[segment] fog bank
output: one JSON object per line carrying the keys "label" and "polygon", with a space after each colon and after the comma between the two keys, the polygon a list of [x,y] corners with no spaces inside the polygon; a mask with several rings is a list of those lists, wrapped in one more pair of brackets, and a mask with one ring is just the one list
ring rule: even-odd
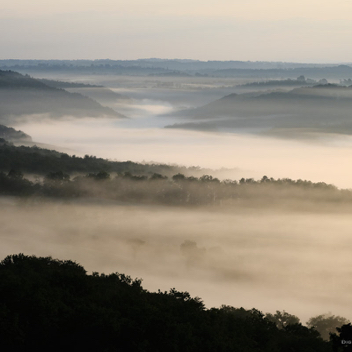
{"label": "fog bank", "polygon": [[[197,166],[218,169],[223,167],[228,168],[238,168],[242,171],[225,176],[237,179],[243,177],[249,177],[260,178],[264,175],[276,178],[307,179],[317,183],[321,181],[334,184],[339,187],[346,188],[352,188],[352,169],[350,163],[350,158],[352,150],[352,138],[348,136],[342,136],[330,134],[315,134],[313,139],[289,140],[267,137],[263,137],[234,133],[217,133],[158,128],[164,121],[157,117],[153,119],[149,118],[143,119],[118,121],[109,119],[67,119],[63,121],[43,120],[37,123],[29,122],[24,122],[15,126],[32,136],[33,140],[63,147],[77,155],[83,155],[87,154],[121,161],[130,160],[138,162],[151,161],[162,163],[175,163],[188,166]],[[136,124],[148,124],[137,128]]]}
{"label": "fog bank", "polygon": [[43,203],[36,201],[20,201],[13,198],[1,198],[0,209],[0,220],[2,226],[0,256],[21,252],[28,254],[74,260],[83,265],[87,270],[108,273],[116,271],[144,279],[143,286],[151,290],[175,288],[188,291],[193,295],[202,297],[208,307],[227,304],[248,309],[254,307],[265,312],[283,309],[299,316],[304,323],[309,317],[329,311],[351,319],[350,297],[351,285],[349,280],[351,263],[350,248],[352,244],[350,233],[352,222],[349,213],[333,214],[306,212],[283,212],[247,208],[217,211],[213,209],[191,209],[132,206],[120,206],[110,202],[89,202],[63,203],[59,202]]}

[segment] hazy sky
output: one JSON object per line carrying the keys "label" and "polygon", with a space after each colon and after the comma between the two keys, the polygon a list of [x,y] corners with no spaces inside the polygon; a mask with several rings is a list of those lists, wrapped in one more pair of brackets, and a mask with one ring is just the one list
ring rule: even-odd
{"label": "hazy sky", "polygon": [[314,62],[352,62],[352,48],[349,44],[352,33],[352,2],[343,0],[330,1],[304,0],[191,0],[148,0],[93,0],[63,0],[59,1],[45,0],[2,0],[0,4],[0,44],[2,48],[0,58],[17,58],[68,59],[89,58],[131,59],[152,57],[171,58],[188,58],[206,60],[260,60]]}

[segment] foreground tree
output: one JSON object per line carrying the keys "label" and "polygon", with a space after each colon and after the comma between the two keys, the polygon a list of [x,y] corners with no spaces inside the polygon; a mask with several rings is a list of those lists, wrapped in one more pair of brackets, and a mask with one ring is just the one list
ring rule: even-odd
{"label": "foreground tree", "polygon": [[332,343],[334,352],[346,351],[352,351],[352,328],[351,323],[343,325],[339,328],[336,328],[338,334],[334,333],[330,335],[330,339]]}
{"label": "foreground tree", "polygon": [[116,273],[107,275],[95,273],[88,275],[82,266],[72,261],[55,260],[50,257],[41,258],[20,254],[6,257],[0,264],[0,345],[3,351],[58,351],[157,352],[200,352],[287,352],[332,352],[329,343],[322,340],[316,330],[305,327],[300,324],[288,325],[283,329],[279,329],[259,311],[223,306],[219,309],[206,309],[200,298],[192,298],[188,292],[182,292],[172,289],[168,292],[147,292],[141,285],[141,280],[133,280],[127,275]]}

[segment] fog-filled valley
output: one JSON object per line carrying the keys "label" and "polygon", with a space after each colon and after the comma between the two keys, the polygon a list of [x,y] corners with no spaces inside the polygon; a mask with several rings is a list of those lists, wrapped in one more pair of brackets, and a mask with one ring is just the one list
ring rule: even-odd
{"label": "fog-filled valley", "polygon": [[352,319],[352,311],[350,307],[352,179],[352,67],[347,65],[258,62],[210,62],[191,60],[163,60],[151,59],[130,61],[90,60],[0,60],[0,259],[15,253],[77,261],[89,272],[120,273],[143,279],[143,287],[153,292],[175,288],[201,298],[207,308],[225,305],[247,309],[255,308],[265,313],[284,311],[296,315],[304,325],[311,317],[327,313]]}
{"label": "fog-filled valley", "polygon": [[66,259],[74,258],[88,270],[109,273],[116,271],[143,279],[143,285],[150,290],[167,290],[172,287],[186,291],[203,299],[207,307],[217,307],[223,304],[250,309],[254,306],[265,312],[285,310],[300,317],[303,323],[312,316],[327,312],[331,312],[349,318],[352,312],[349,308],[351,284],[349,280],[351,263],[350,248],[351,207],[317,211],[285,210],[245,206],[229,208],[201,208],[189,209],[169,207],[117,204],[112,201],[89,201],[85,199],[78,201],[53,202],[43,201],[26,202],[10,198],[3,198],[1,206],[1,256],[5,257],[9,253],[24,253]]}

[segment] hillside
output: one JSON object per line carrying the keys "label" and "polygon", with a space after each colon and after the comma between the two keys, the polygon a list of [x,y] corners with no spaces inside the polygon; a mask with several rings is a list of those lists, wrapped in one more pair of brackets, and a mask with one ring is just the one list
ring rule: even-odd
{"label": "hillside", "polygon": [[105,106],[109,106],[110,102],[121,103],[131,103],[132,99],[122,94],[114,92],[114,91],[106,87],[98,85],[87,84],[83,83],[69,82],[53,80],[45,79],[40,79],[40,81],[47,85],[51,87],[64,89],[72,93],[78,93],[88,97],[97,101]]}
{"label": "hillside", "polygon": [[171,176],[179,172],[183,173],[190,176],[195,175],[199,176],[214,170],[204,169],[197,167],[188,167],[160,164],[143,164],[130,161],[112,161],[105,159],[87,155],[85,157],[71,156],[67,154],[34,146],[30,147],[26,146],[15,146],[7,141],[3,138],[0,142],[0,171],[8,172],[12,169],[18,170],[24,173],[28,173],[40,175],[45,175],[50,172],[60,171],[71,174],[84,173],[91,173],[103,171],[120,173],[129,172],[139,175],[151,175],[155,173],[159,173],[167,176]]}
{"label": "hillside", "polygon": [[191,121],[166,127],[212,130],[223,129],[250,129],[258,131],[268,131],[277,129],[310,131],[317,132],[327,132],[352,134],[352,128],[352,87],[345,87],[329,84],[310,87],[302,87],[288,91],[261,92],[242,94],[231,94],[197,109],[185,111],[184,116],[192,116]]}
{"label": "hillside", "polygon": [[23,75],[12,71],[0,71],[0,121],[5,122],[11,121],[22,116],[37,114],[44,114],[51,117],[73,116],[74,117],[96,117],[107,116],[121,118],[125,116],[107,107],[105,107],[92,99],[77,93],[71,93],[59,88],[52,87],[27,75]]}
{"label": "hillside", "polygon": [[239,89],[244,92],[249,91],[258,91],[283,89],[287,90],[302,87],[306,87],[313,86],[321,84],[326,84],[327,82],[326,80],[322,80],[318,81],[310,79],[307,79],[303,76],[301,76],[296,79],[264,80],[260,81],[256,81],[243,84],[233,87]]}

